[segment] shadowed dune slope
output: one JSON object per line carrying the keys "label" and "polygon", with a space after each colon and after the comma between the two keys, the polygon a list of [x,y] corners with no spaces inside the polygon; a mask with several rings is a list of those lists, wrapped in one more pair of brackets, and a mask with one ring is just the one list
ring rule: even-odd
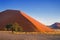
{"label": "shadowed dune slope", "polygon": [[31,17],[20,11],[16,10],[7,10],[2,12],[1,11],[0,18],[0,30],[4,30],[5,26],[8,24],[12,24],[17,23],[22,27],[24,32],[38,32],[43,31],[41,32],[50,31],[54,31],[52,29],[40,23]]}

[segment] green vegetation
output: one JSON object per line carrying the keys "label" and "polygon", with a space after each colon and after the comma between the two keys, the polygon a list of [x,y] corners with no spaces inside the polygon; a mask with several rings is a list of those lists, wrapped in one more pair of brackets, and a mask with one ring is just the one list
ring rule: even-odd
{"label": "green vegetation", "polygon": [[23,31],[23,30],[21,26],[20,27],[18,23],[14,23],[13,26],[13,27],[15,30],[13,31],[19,32],[17,31],[21,32]]}
{"label": "green vegetation", "polygon": [[11,30],[13,33],[13,31],[18,32],[22,32],[23,30],[21,26],[20,27],[18,23],[13,23],[15,24],[7,24],[6,27],[7,31]]}
{"label": "green vegetation", "polygon": [[12,28],[12,24],[7,24],[6,27],[7,31],[8,31]]}

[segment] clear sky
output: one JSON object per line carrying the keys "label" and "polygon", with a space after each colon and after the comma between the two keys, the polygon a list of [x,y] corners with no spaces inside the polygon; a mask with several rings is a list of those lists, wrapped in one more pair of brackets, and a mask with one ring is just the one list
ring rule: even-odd
{"label": "clear sky", "polygon": [[60,22],[60,0],[0,0],[0,12],[5,10],[10,9],[20,10],[24,12],[32,17],[38,21],[46,25],[50,25],[56,22]]}

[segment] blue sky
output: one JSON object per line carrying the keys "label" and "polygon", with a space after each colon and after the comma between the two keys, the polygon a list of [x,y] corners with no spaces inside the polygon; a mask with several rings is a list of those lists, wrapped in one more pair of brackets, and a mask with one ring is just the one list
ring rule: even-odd
{"label": "blue sky", "polygon": [[8,9],[20,10],[24,12],[38,21],[46,25],[50,25],[56,22],[60,22],[60,0],[0,0],[0,12]]}

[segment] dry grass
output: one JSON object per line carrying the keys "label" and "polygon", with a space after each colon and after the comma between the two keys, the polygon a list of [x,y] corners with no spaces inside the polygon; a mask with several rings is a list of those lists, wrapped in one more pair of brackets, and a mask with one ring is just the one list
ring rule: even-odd
{"label": "dry grass", "polygon": [[60,40],[60,34],[55,35],[47,34],[39,34],[41,33],[37,34],[30,34],[32,33],[28,34],[27,33],[23,34],[22,33],[20,34],[12,33],[11,31],[7,32],[9,31],[0,31],[0,40]]}

